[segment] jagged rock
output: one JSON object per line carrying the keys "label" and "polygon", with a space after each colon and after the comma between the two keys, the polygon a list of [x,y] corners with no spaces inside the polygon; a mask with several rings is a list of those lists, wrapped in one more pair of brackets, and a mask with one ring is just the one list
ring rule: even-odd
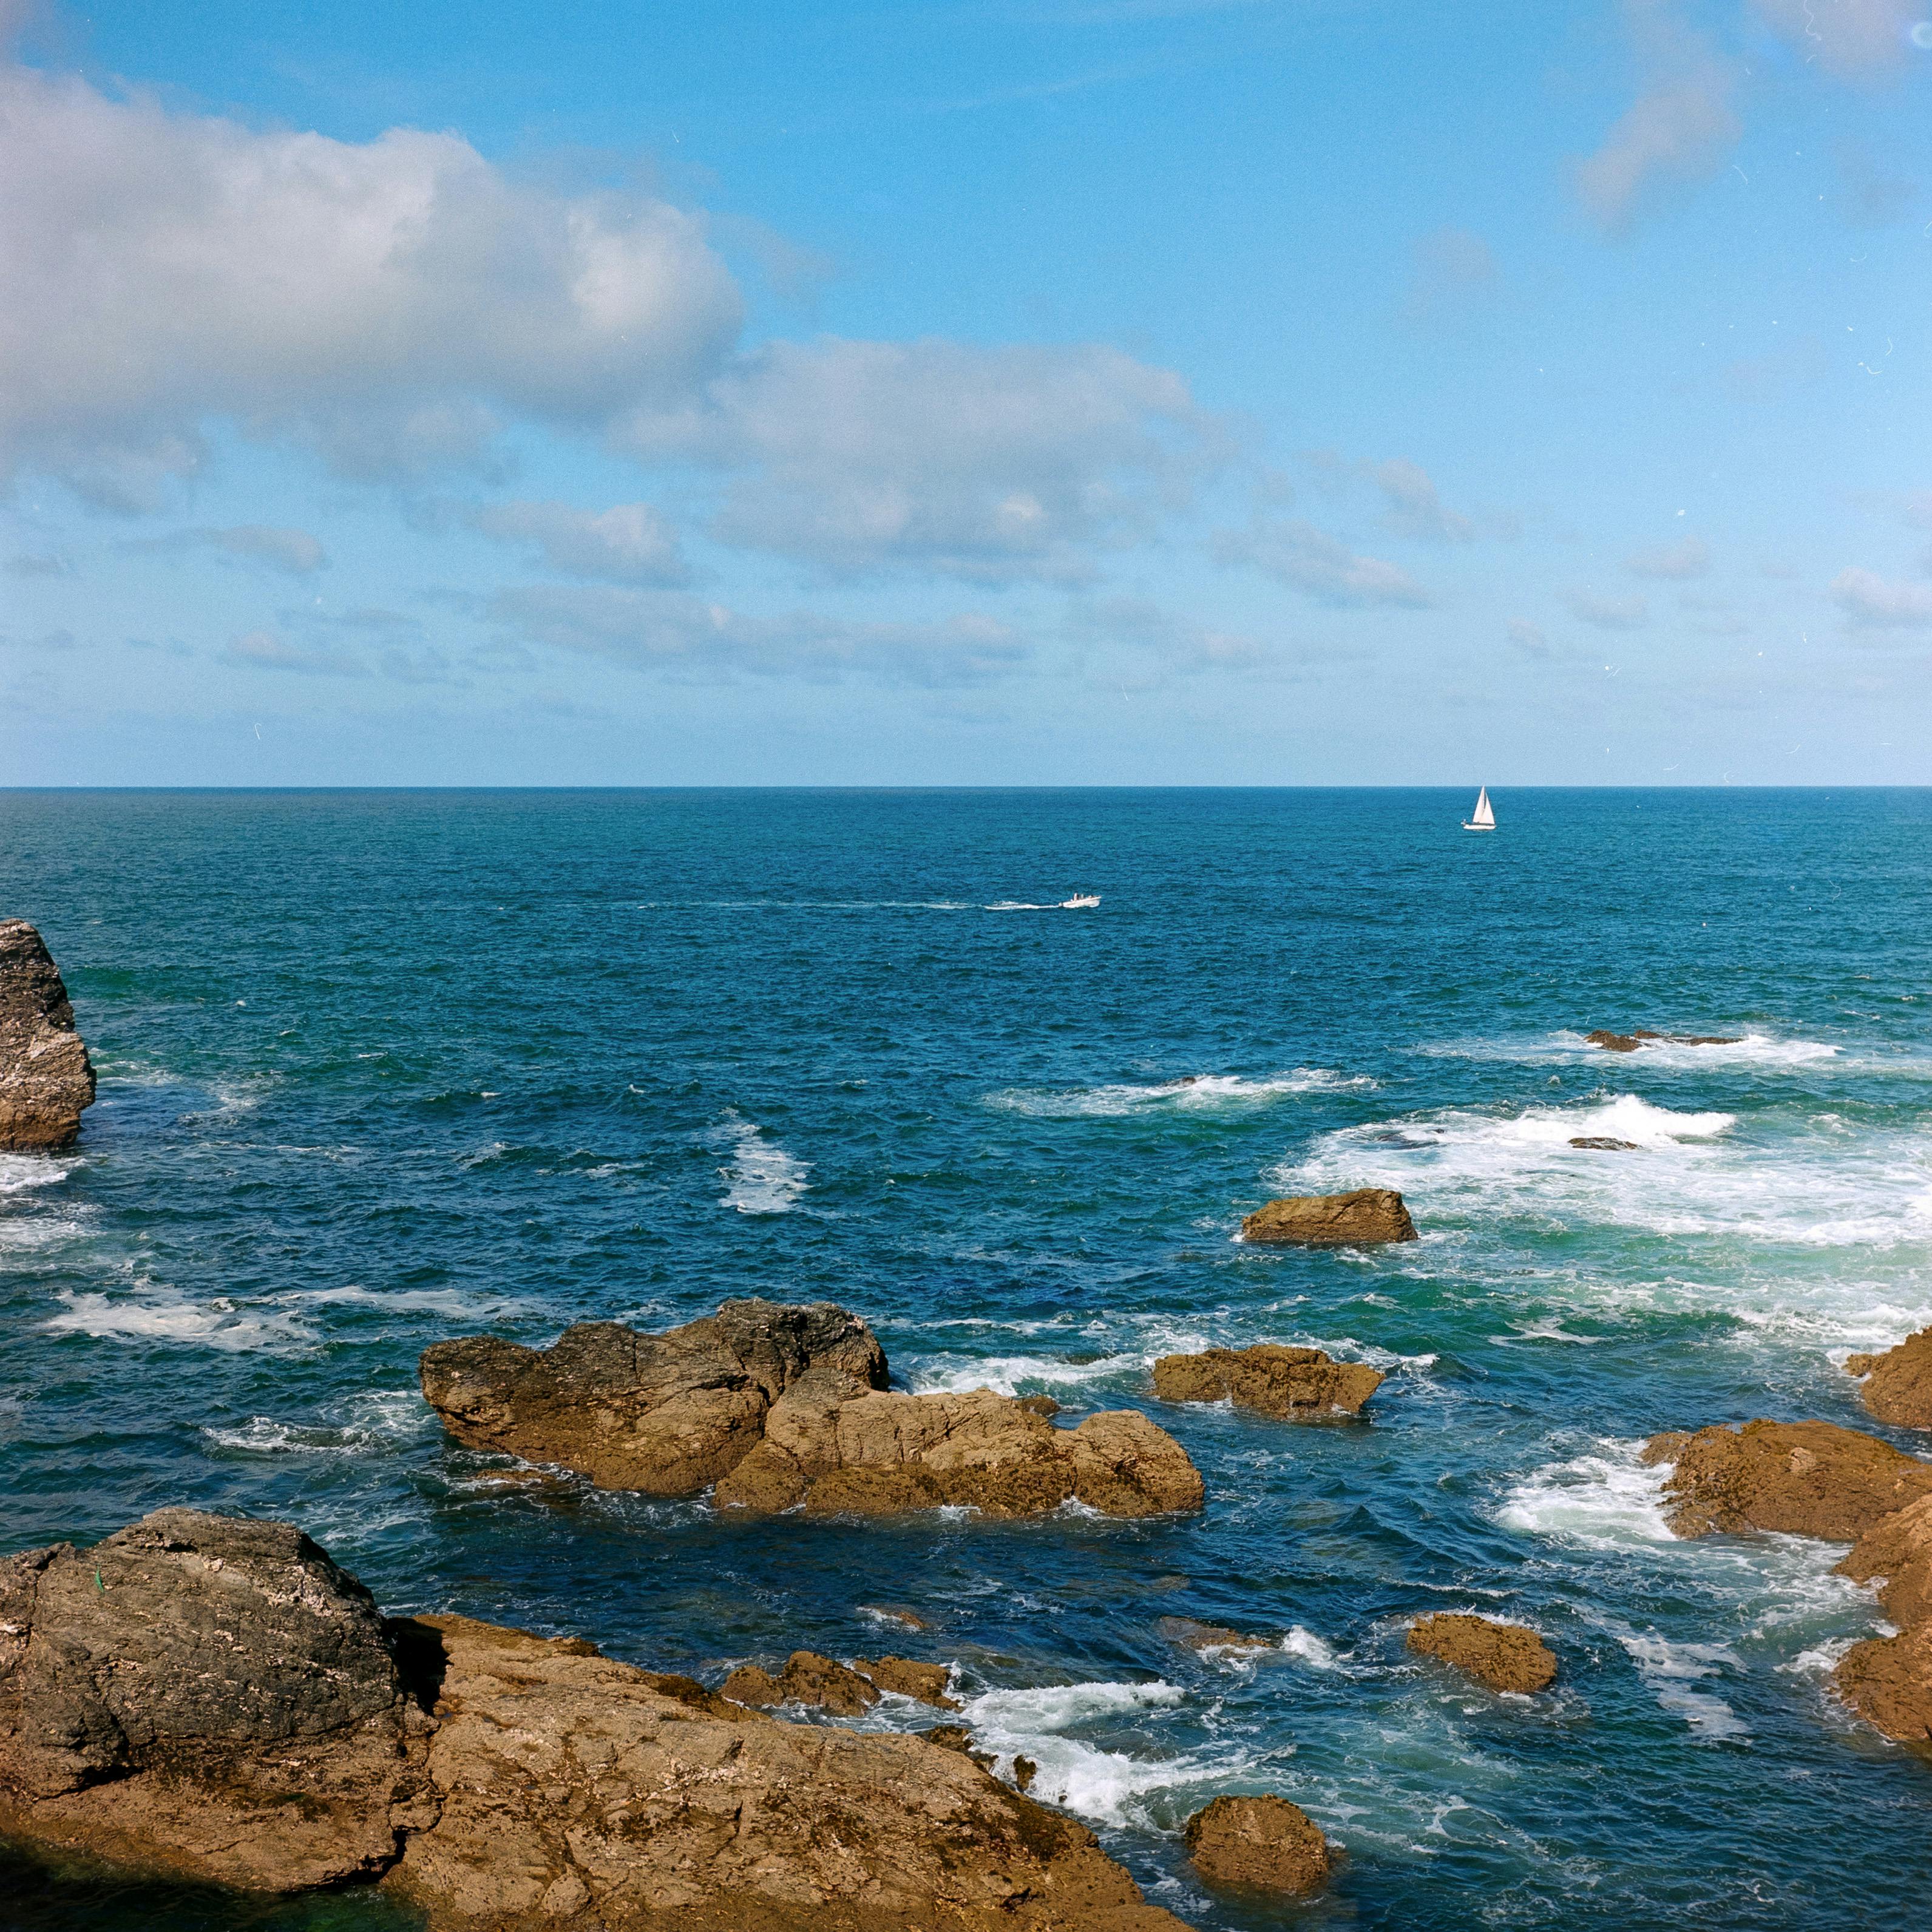
{"label": "jagged rock", "polygon": [[1646,1042],[1688,1046],[1726,1045],[1740,1043],[1742,1036],[1699,1036],[1679,1034],[1666,1034],[1646,1029],[1638,1029],[1628,1034],[1619,1034],[1604,1028],[1586,1034],[1586,1042],[1616,1052],[1634,1052]]}
{"label": "jagged rock", "polygon": [[837,1716],[861,1716],[878,1702],[879,1692],[866,1677],[829,1658],[802,1650],[792,1652],[782,1674],[775,1679],[758,1666],[744,1666],[734,1671],[722,1687],[721,1695],[736,1702],[766,1708],[790,1703],[820,1708]]}
{"label": "jagged rock", "polygon": [[1168,1616],[1159,1618],[1155,1628],[1164,1639],[1199,1653],[1221,1650],[1259,1652],[1275,1648],[1276,1640],[1182,1617]]}
{"label": "jagged rock", "polygon": [[1887,1515],[1932,1492],[1932,1466],[1874,1438],[1819,1420],[1787,1424],[1756,1419],[1736,1430],[1718,1425],[1688,1435],[1675,1431],[1652,1438],[1642,1453],[1645,1462],[1675,1463],[1664,1492],[1669,1525],[1678,1535],[1694,1538],[1718,1532],[1774,1531],[1852,1543]]}
{"label": "jagged rock", "polygon": [[1086,1828],[1000,1784],[968,1756],[914,1738],[774,1722],[692,1682],[608,1660],[581,1640],[550,1640],[452,1616],[382,1622],[367,1592],[290,1526],[162,1511],[84,1552],[59,1545],[0,1565],[0,1826],[16,1836],[247,1888],[284,1890],[374,1877],[422,1912],[431,1932],[524,1932],[552,1923],[614,1932],[880,1932],[912,1924],[965,1932],[1186,1932],[1172,1915],[1149,1905]]}
{"label": "jagged rock", "polygon": [[1884,1580],[1879,1598],[1892,1622],[1903,1629],[1932,1618],[1932,1496],[1928,1496],[1885,1516],[1865,1532],[1837,1567],[1838,1573],[1860,1583]]}
{"label": "jagged rock", "polygon": [[1157,1398],[1170,1402],[1214,1402],[1229,1398],[1238,1406],[1286,1419],[1310,1420],[1336,1414],[1357,1416],[1385,1378],[1382,1372],[1364,1364],[1336,1363],[1320,1349],[1261,1344],[1241,1350],[1214,1348],[1196,1354],[1176,1354],[1162,1357],[1154,1366],[1154,1384]]}
{"label": "jagged rock", "polygon": [[1568,1144],[1573,1148],[1588,1150],[1639,1150],[1639,1144],[1610,1136],[1582,1136],[1571,1138]]}
{"label": "jagged rock", "polygon": [[1191,1860],[1202,1877],[1216,1886],[1288,1896],[1306,1895],[1322,1890],[1328,1882],[1331,1854],[1323,1833],[1299,1807],[1276,1796],[1220,1797],[1188,1820],[1184,1839]]}
{"label": "jagged rock", "polygon": [[822,1370],[858,1387],[883,1388],[887,1375],[884,1353],[868,1327],[857,1317],[829,1302],[797,1306],[754,1299],[726,1301],[714,1316],[655,1335],[608,1322],[568,1328],[550,1349],[535,1350],[490,1336],[437,1342],[424,1352],[418,1370],[424,1394],[458,1442],[580,1471],[598,1486],[674,1496],[695,1493],[733,1469],[759,1442],[768,1410],[809,1370]]}
{"label": "jagged rock", "polygon": [[947,1694],[951,1674],[946,1665],[920,1662],[892,1655],[874,1660],[855,1658],[853,1667],[882,1690],[902,1695],[942,1710],[956,1711],[962,1706]]}
{"label": "jagged rock", "polygon": [[1834,1674],[1834,1685],[1846,1701],[1878,1730],[1894,1741],[1932,1750],[1932,1621],[1922,1622],[1894,1637],[1870,1639],[1856,1646],[1842,1658]]}
{"label": "jagged rock", "polygon": [[286,1889],[371,1876],[394,1862],[401,1832],[433,1822],[436,1804],[424,1773],[428,1716],[411,1700],[392,1640],[370,1594],[294,1527],[167,1508],[81,1552],[62,1544],[0,1563],[0,1823],[22,1835],[244,1887]]}
{"label": "jagged rock", "polygon": [[1547,1688],[1557,1676],[1557,1659],[1538,1634],[1529,1629],[1474,1616],[1456,1613],[1438,1613],[1419,1620],[1408,1632],[1407,1648],[1459,1668],[1494,1690],[1532,1694]]}
{"label": "jagged rock", "polygon": [[1844,1364],[1848,1372],[1864,1380],[1860,1394],[1866,1408],[1879,1420],[1897,1426],[1932,1430],[1932,1328],[1916,1332],[1888,1352],[1850,1356]]}
{"label": "jagged rock", "polygon": [[23,920],[0,920],[0,1150],[54,1150],[70,1145],[78,1134],[81,1113],[95,1098],[95,1076],[62,980],[37,928]]}
{"label": "jagged rock", "polygon": [[1016,1755],[1012,1761],[1012,1773],[1016,1786],[1022,1792],[1029,1791],[1037,1775],[1038,1766],[1036,1762],[1022,1755]]}
{"label": "jagged rock", "polygon": [[1249,1243],[1290,1244],[1311,1246],[1358,1246],[1412,1240],[1419,1238],[1399,1192],[1371,1187],[1331,1196],[1284,1198],[1271,1201],[1243,1220],[1240,1238]]}
{"label": "jagged rock", "polygon": [[867,1391],[838,1376],[818,1370],[802,1378],[766,1416],[764,1441],[716,1486],[718,1506],[765,1515],[801,1505],[808,1514],[880,1515],[958,1504],[1002,1518],[1040,1514],[1075,1498],[1106,1514],[1132,1517],[1199,1508],[1203,1496],[1199,1474],[1181,1447],[1138,1411],[1112,1412],[1088,1417],[1076,1429],[1062,1430],[1014,1400],[988,1390],[919,1395]]}

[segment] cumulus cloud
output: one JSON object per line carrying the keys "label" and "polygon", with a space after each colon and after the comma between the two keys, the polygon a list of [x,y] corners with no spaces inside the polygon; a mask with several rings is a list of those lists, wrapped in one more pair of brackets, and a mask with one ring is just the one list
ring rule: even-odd
{"label": "cumulus cloud", "polygon": [[160,538],[130,541],[122,548],[136,550],[164,551],[207,548],[260,563],[292,575],[310,575],[328,561],[322,545],[314,535],[298,529],[250,525],[222,528],[190,528]]}
{"label": "cumulus cloud", "polygon": [[1390,523],[1403,535],[1413,538],[1462,542],[1469,541],[1475,532],[1469,520],[1448,509],[1442,502],[1435,483],[1420,466],[1405,459],[1393,459],[1375,466],[1372,473],[1387,502]]}
{"label": "cumulus cloud", "polygon": [[739,671],[759,675],[800,674],[830,681],[850,673],[886,682],[937,686],[982,682],[1022,668],[1031,648],[1010,628],[982,615],[968,614],[934,622],[865,622],[800,610],[775,617],[756,616],[680,592],[606,586],[529,586],[501,590],[488,601],[488,616],[508,638],[693,677],[714,677]]}
{"label": "cumulus cloud", "polygon": [[1676,0],[1624,0],[1624,11],[1642,78],[1638,98],[1609,131],[1602,146],[1576,167],[1575,184],[1586,209],[1609,232],[1624,232],[1659,189],[1672,182],[1697,182],[1715,171],[1742,130],[1732,104],[1738,76],[1709,38],[1688,24]]}
{"label": "cumulus cloud", "polygon": [[598,513],[556,502],[512,501],[482,506],[473,512],[470,520],[483,533],[502,541],[526,544],[554,570],[566,574],[620,583],[672,584],[682,582],[688,574],[675,532],[652,506],[641,502],[618,505]]}
{"label": "cumulus cloud", "polygon": [[1264,662],[1267,654],[1258,639],[1184,617],[1148,599],[1130,596],[1100,598],[1078,607],[1071,614],[1072,627],[1082,636],[1101,642],[1128,644],[1154,653],[1177,669],[1207,670],[1256,668]]}
{"label": "cumulus cloud", "polygon": [[1268,521],[1258,518],[1246,532],[1223,532],[1214,540],[1214,554],[1222,563],[1249,565],[1322,602],[1337,607],[1395,606],[1420,608],[1433,602],[1427,592],[1398,566],[1381,559],[1354,554],[1341,541],[1300,520]]}
{"label": "cumulus cloud", "polygon": [[76,78],[0,67],[0,471],[31,466],[58,475],[110,506],[141,508],[204,460],[204,425],[221,418],[251,435],[304,440],[347,472],[384,476],[479,456],[506,416],[582,426],[685,390],[726,354],[740,325],[740,296],[698,216],[641,194],[567,195],[516,182],[457,136],[396,129],[359,145],[170,110],[147,95],[111,96]]}
{"label": "cumulus cloud", "polygon": [[743,470],[728,486],[713,531],[722,539],[791,555],[838,573],[910,565],[982,583],[1089,576],[1088,548],[1144,537],[1161,510],[1185,501],[1192,478],[1219,450],[1218,434],[1180,377],[1104,346],[981,347],[932,339],[905,343],[832,340],[770,345],[714,381],[701,398],[678,412],[640,411],[619,431],[618,441],[644,459],[678,458]]}
{"label": "cumulus cloud", "polygon": [[1565,600],[1572,614],[1580,621],[1600,629],[1625,631],[1644,628],[1650,620],[1647,601],[1642,597],[1612,598],[1576,591]]}
{"label": "cumulus cloud", "polygon": [[1932,624],[1932,586],[1887,580],[1868,570],[1852,566],[1843,570],[1832,584],[1832,594],[1843,612],[1848,627],[1860,629],[1922,628]]}
{"label": "cumulus cloud", "polygon": [[1892,68],[1911,56],[1914,46],[1912,32],[1925,10],[1922,0],[1755,0],[1756,10],[1774,29],[1788,38],[1804,56],[1844,75],[1868,74]]}
{"label": "cumulus cloud", "polygon": [[1709,569],[1711,560],[1708,545],[1695,536],[1688,536],[1676,542],[1631,554],[1625,560],[1625,568],[1635,575],[1655,579],[1686,580],[1702,576]]}
{"label": "cumulus cloud", "polygon": [[362,676],[368,668],[362,659],[354,654],[327,647],[308,648],[291,643],[272,631],[260,629],[237,637],[222,654],[224,661],[236,665],[314,675]]}

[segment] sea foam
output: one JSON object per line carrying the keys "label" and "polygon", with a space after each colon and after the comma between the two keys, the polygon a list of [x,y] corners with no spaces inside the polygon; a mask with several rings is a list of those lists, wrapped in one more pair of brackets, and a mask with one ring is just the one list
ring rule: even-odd
{"label": "sea foam", "polygon": [[1267,1076],[1202,1075],[1154,1083],[1124,1083],[1070,1089],[1009,1088],[988,1094],[984,1102],[988,1107],[1037,1118],[1098,1118],[1144,1117],[1168,1110],[1184,1114],[1252,1110],[1290,1096],[1372,1088],[1377,1083],[1366,1076],[1348,1076],[1329,1069],[1302,1067]]}
{"label": "sea foam", "polygon": [[718,1172],[728,1186],[720,1204],[748,1215],[774,1215],[790,1211],[807,1187],[810,1165],[766,1138],[762,1128],[734,1114],[712,1135],[713,1143],[730,1150],[730,1162]]}

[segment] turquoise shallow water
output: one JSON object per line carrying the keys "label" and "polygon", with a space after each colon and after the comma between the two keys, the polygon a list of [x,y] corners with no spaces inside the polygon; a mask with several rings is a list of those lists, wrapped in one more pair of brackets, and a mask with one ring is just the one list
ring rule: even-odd
{"label": "turquoise shallow water", "polygon": [[[1652,1430],[1770,1414],[1872,1427],[1837,1361],[1932,1322],[1932,794],[1504,792],[1494,838],[1462,834],[1460,793],[0,794],[0,910],[38,922],[64,967],[103,1084],[74,1156],[0,1158],[0,1547],[98,1536],[164,1502],[289,1516],[399,1610],[440,1607],[594,1639],[614,1654],[707,1677],[801,1645],[850,1656],[892,1640],[868,1606],[910,1606],[934,1627],[904,1648],[956,1662],[982,1738],[1040,1763],[1037,1790],[1090,1822],[1156,1899],[1201,1928],[1857,1927],[1917,1922],[1932,1866],[1932,1769],[1853,1724],[1826,1691],[1830,1662],[1876,1622],[1871,1598],[1828,1575],[1836,1550],[1793,1539],[1674,1542],[1634,1448]],[[667,1324],[748,1293],[841,1300],[874,1321],[902,1385],[1049,1392],[1070,1410],[1143,1406],[1188,1446],[1209,1492],[1201,1517],[1151,1523],[724,1524],[692,1504],[513,1486],[442,1438],[415,1394],[414,1359],[429,1340],[489,1328],[536,1343],[586,1316]],[[1369,1427],[1303,1427],[1152,1401],[1147,1366],[1170,1348],[1312,1342],[1389,1369]],[[1180,1857],[1178,1828],[1211,1795],[1248,1789],[1292,1796],[1348,1850],[1333,1894],[1297,1911],[1245,1912],[1202,1893]],[[411,1922],[367,1894],[277,1908],[14,1862],[0,1875],[20,1926],[391,1931]],[[1559,1652],[1562,1688],[1534,1703],[1492,1698],[1405,1656],[1408,1621],[1448,1607],[1531,1622]],[[1398,1185],[1424,1238],[1366,1254],[1262,1252],[1232,1240],[1239,1216],[1274,1192]],[[1242,1666],[1192,1657],[1160,1637],[1169,1615],[1276,1634],[1281,1646]],[[1603,1024],[1744,1034],[1741,1046],[1606,1056],[1580,1039]],[[1004,910],[1079,890],[1104,896],[1096,911]],[[1637,1142],[1622,1154],[1571,1150],[1590,1133]]]}

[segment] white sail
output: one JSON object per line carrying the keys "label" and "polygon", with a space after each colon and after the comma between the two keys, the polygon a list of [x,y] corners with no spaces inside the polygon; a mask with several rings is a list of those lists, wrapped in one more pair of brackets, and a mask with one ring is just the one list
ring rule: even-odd
{"label": "white sail", "polygon": [[1496,829],[1495,815],[1485,786],[1479,788],[1479,796],[1471,820],[1466,823],[1466,829]]}

